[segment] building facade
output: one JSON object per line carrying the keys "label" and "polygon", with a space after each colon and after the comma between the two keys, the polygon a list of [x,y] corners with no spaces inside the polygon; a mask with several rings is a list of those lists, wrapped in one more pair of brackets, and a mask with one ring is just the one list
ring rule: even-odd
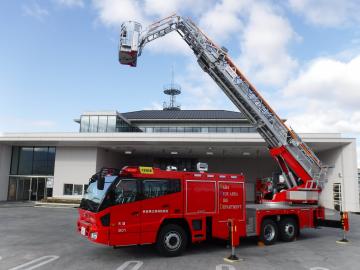
{"label": "building facade", "polygon": [[[79,132],[69,133],[8,133],[0,136],[0,200],[40,200],[49,196],[67,198],[81,197],[86,189],[88,181],[92,174],[104,167],[113,167],[120,168],[127,165],[155,166],[164,169],[169,165],[175,166],[180,170],[195,171],[197,162],[208,162],[210,172],[237,173],[244,173],[246,180],[247,201],[255,201],[255,182],[257,178],[268,177],[279,170],[275,162],[271,159],[264,141],[241,113],[221,110],[144,110],[124,113],[114,112],[85,112],[76,121],[79,125]],[[314,134],[300,134],[303,139],[318,155],[323,163],[332,166],[328,173],[328,179],[320,198],[325,207],[333,208],[333,184],[340,183],[343,188],[343,209],[359,212],[359,192],[356,153],[356,142],[354,138],[345,138],[338,134]]]}

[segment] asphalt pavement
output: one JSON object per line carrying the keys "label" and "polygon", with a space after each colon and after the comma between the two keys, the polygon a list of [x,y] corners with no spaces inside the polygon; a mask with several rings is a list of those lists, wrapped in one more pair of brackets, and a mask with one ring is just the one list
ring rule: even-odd
{"label": "asphalt pavement", "polygon": [[92,243],[85,239],[76,232],[77,209],[69,208],[34,207],[28,204],[21,205],[17,204],[12,206],[7,203],[6,207],[0,207],[0,269],[4,270],[61,269],[107,269],[122,270],[197,269],[225,270],[244,269],[261,269],[272,270],[287,269],[327,270],[344,269],[348,270],[359,269],[360,255],[360,215],[350,215],[351,232],[347,235],[350,243],[346,245],[339,244],[335,241],[341,238],[341,230],[328,228],[303,230],[296,242],[287,243],[279,242],[272,246],[259,247],[256,238],[244,239],[236,252],[243,261],[232,263],[225,262],[224,257],[230,256],[230,251],[223,242],[217,243],[205,243],[192,245],[182,257],[168,258],[160,257],[153,246],[136,246],[114,249],[110,247]]}

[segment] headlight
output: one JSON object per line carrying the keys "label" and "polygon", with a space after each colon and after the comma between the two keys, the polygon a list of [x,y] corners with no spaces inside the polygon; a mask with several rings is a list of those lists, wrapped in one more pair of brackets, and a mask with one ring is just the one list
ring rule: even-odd
{"label": "headlight", "polygon": [[90,238],[94,240],[96,240],[98,235],[98,233],[97,232],[93,232],[90,234]]}

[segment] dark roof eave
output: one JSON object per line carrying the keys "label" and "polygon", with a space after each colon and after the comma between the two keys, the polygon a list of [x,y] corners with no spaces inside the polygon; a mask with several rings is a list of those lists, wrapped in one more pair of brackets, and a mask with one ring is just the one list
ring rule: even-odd
{"label": "dark roof eave", "polygon": [[247,119],[181,119],[175,118],[177,119],[172,118],[174,119],[130,119],[131,122],[172,122],[249,122],[249,120]]}

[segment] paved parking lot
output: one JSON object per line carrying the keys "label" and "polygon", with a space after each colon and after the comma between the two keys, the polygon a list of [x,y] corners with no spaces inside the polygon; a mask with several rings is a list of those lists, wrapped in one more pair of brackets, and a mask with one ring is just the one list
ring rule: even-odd
{"label": "paved parking lot", "polygon": [[75,229],[77,210],[70,208],[49,208],[10,206],[2,207],[0,204],[0,269],[22,270],[41,269],[112,269],[116,270],[175,269],[211,269],[215,270],[254,269],[310,269],[314,270],[359,269],[360,255],[360,216],[351,215],[351,231],[348,236],[351,241],[349,245],[340,245],[335,242],[341,235],[339,230],[326,228],[315,230],[305,230],[296,242],[290,243],[278,243],[274,246],[258,247],[256,239],[245,239],[237,250],[237,255],[245,260],[232,264],[224,262],[223,258],[228,256],[230,251],[223,244],[207,243],[192,246],[182,257],[172,258],[160,258],[153,246],[131,247],[116,249],[91,243],[76,233]]}

